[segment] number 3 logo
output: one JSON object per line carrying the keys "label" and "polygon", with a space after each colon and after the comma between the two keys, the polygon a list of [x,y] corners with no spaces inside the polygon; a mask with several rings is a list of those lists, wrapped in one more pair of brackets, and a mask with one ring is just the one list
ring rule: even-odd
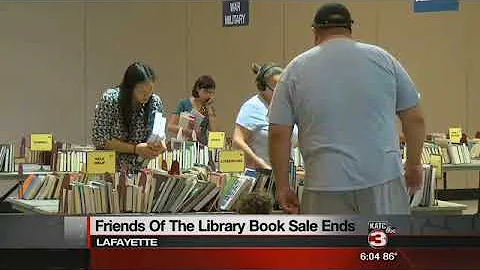
{"label": "number 3 logo", "polygon": [[379,248],[384,247],[387,245],[388,241],[388,237],[386,233],[380,230],[376,230],[371,232],[370,232],[368,236],[368,242],[371,247],[375,248]]}

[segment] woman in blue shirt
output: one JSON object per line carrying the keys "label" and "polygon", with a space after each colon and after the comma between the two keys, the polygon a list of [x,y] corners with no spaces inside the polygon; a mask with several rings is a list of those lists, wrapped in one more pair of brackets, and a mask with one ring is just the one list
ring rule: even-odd
{"label": "woman in blue shirt", "polygon": [[[234,145],[244,151],[246,158],[246,166],[253,169],[258,168],[271,169],[268,146],[268,133],[269,129],[268,110],[276,85],[280,78],[280,76],[283,71],[281,67],[272,64],[260,66],[254,63],[252,69],[256,76],[256,85],[259,92],[244,103],[241,107],[237,117],[233,138]],[[296,127],[293,136],[296,140]]]}
{"label": "woman in blue shirt", "polygon": [[196,114],[204,117],[203,120],[197,128],[195,128],[196,125],[192,124],[187,128],[182,128],[182,135],[188,139],[192,139],[192,134],[194,129],[198,141],[206,146],[208,142],[208,132],[216,130],[217,126],[216,114],[214,106],[215,89],[216,85],[214,79],[208,75],[201,75],[195,82],[192,91],[192,96],[181,100],[177,106],[176,109],[171,118],[168,127],[169,132],[174,136],[177,135],[181,127],[179,126],[180,116],[182,112],[187,112],[194,115]]}

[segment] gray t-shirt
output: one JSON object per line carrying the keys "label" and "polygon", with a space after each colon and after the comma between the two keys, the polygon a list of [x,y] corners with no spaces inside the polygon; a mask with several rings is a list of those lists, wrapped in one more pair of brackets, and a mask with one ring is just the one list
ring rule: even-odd
{"label": "gray t-shirt", "polygon": [[277,86],[269,112],[270,123],[285,125],[297,124],[299,131],[299,143],[305,162],[306,179],[305,188],[310,190],[329,191],[346,191],[372,187],[400,177],[403,173],[399,145],[399,136],[396,124],[396,114],[400,111],[416,106],[420,97],[410,77],[398,61],[386,51],[376,46],[362,43],[346,38],[335,38],[311,49],[298,56],[287,66]]}

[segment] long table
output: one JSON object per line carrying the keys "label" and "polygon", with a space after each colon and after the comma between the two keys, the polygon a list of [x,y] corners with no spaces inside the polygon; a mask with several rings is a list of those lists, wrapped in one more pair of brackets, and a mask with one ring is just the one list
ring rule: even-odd
{"label": "long table", "polygon": [[[468,164],[444,164],[443,167],[443,190],[446,191],[447,189],[447,184],[448,180],[447,176],[447,172],[452,171],[477,171],[478,173],[478,186],[477,191],[475,195],[478,202],[477,213],[480,213],[480,160],[472,160],[472,162]],[[465,199],[467,200],[472,198],[459,198],[461,199]]]}
{"label": "long table", "polygon": [[[20,211],[26,213],[31,213],[53,215],[58,214],[58,208],[59,200],[25,200],[13,198],[8,198],[7,200],[12,206],[15,210]],[[417,215],[461,215],[463,211],[467,209],[466,205],[450,202],[437,200],[437,205],[428,207],[416,207],[412,208],[412,214]],[[216,212],[210,214],[217,214]],[[223,211],[218,213],[224,213]],[[140,212],[135,214],[141,214]]]}
{"label": "long table", "polygon": [[10,203],[13,209],[25,213],[50,214],[49,215],[58,213],[59,205],[59,200],[27,200],[12,198],[6,198],[6,202]]}

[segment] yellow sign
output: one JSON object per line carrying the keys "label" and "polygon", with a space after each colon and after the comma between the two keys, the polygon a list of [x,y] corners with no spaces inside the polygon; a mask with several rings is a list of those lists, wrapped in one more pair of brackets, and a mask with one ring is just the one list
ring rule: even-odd
{"label": "yellow sign", "polygon": [[30,150],[33,151],[51,151],[53,147],[53,135],[51,134],[31,134],[31,145]]}
{"label": "yellow sign", "polygon": [[221,172],[243,172],[245,169],[245,159],[243,151],[222,151],[220,154],[220,162],[219,167]]}
{"label": "yellow sign", "polygon": [[431,159],[430,162],[432,166],[436,169],[435,177],[436,179],[440,179],[443,178],[443,173],[442,168],[443,170],[442,157],[439,155],[431,155]]}
{"label": "yellow sign", "polygon": [[223,132],[210,132],[208,136],[208,147],[211,148],[215,148],[220,149],[224,148],[225,142],[225,133]]}
{"label": "yellow sign", "polygon": [[462,134],[462,129],[460,128],[450,128],[449,131],[450,142],[455,143],[459,143],[461,142]]}
{"label": "yellow sign", "polygon": [[92,174],[115,173],[116,169],[116,155],[114,151],[93,151],[87,153],[87,173]]}

